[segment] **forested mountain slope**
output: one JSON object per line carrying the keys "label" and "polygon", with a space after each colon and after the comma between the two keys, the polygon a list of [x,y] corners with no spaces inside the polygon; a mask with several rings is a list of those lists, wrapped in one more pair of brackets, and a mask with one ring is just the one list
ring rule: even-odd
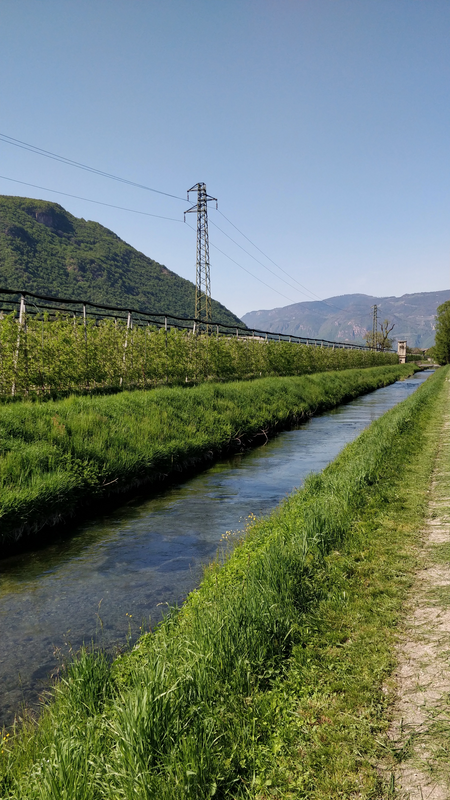
{"label": "forested mountain slope", "polygon": [[[0,195],[0,287],[121,306],[131,306],[143,310],[192,317],[194,313],[195,285],[135,249],[99,223],[76,218],[58,204],[47,201]],[[212,300],[212,320],[236,325],[239,319],[221,304]]]}
{"label": "forested mountain slope", "polygon": [[304,302],[270,310],[255,311],[244,314],[242,319],[250,327],[314,338],[355,342],[363,342],[364,332],[372,330],[372,308],[375,303],[378,307],[378,321],[387,319],[396,324],[391,335],[396,341],[406,339],[409,346],[429,348],[434,342],[436,308],[450,298],[450,290],[441,291],[407,294],[400,297],[377,297],[360,294],[350,294],[328,298],[324,301]]}

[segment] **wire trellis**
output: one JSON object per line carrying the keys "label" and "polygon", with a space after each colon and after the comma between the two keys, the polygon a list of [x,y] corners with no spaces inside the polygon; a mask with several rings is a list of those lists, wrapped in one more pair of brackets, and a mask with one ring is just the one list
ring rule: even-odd
{"label": "wire trellis", "polygon": [[54,395],[73,392],[155,386],[165,384],[196,383],[207,380],[237,380],[274,375],[296,375],[332,369],[370,366],[383,363],[396,363],[398,357],[392,352],[375,352],[365,345],[297,336],[213,321],[207,325],[201,320],[164,313],[155,313],[132,307],[117,306],[0,288],[0,396]]}

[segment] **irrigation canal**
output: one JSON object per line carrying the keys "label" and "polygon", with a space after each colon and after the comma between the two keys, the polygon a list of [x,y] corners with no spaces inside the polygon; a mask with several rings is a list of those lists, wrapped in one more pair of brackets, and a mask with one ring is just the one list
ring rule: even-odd
{"label": "irrigation canal", "polygon": [[41,691],[49,686],[49,677],[74,649],[92,641],[108,649],[135,639],[142,624],[147,628],[159,620],[168,604],[177,604],[198,584],[204,564],[214,558],[226,532],[243,528],[249,515],[266,514],[305,479],[308,473],[321,470],[370,423],[415,391],[430,371],[374,392],[310,420],[296,429],[282,433],[264,446],[219,462],[194,477],[175,484],[151,499],[139,497],[108,514],[84,523],[43,548],[0,561],[0,725],[10,723],[23,704],[35,706]]}

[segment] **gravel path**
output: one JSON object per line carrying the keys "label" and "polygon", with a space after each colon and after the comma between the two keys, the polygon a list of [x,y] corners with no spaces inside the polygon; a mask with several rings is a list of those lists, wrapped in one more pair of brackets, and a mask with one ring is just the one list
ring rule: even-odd
{"label": "gravel path", "polygon": [[[395,797],[413,800],[449,800],[450,794],[450,411],[446,412],[440,440],[440,445],[430,490],[430,499],[420,558],[420,568],[413,587],[404,628],[398,644],[398,667],[395,674],[398,696],[390,736],[399,760],[395,775]],[[447,392],[450,400],[450,383]]]}

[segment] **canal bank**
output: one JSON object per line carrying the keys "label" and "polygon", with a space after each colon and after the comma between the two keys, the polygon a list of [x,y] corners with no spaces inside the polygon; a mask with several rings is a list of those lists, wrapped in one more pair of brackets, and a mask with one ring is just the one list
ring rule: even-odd
{"label": "canal bank", "polygon": [[416,393],[372,425],[319,476],[313,477],[272,515],[254,525],[223,567],[210,567],[200,589],[192,594],[182,610],[154,633],[143,638],[134,652],[117,660],[111,672],[101,657],[84,657],[70,669],[56,701],[43,716],[39,728],[24,732],[7,757],[8,796],[17,797],[26,773],[28,796],[37,796],[30,774],[39,784],[39,797],[56,797],[51,785],[79,797],[153,796],[168,797],[249,796],[297,796],[301,786],[312,797],[325,797],[324,781],[354,791],[358,785],[361,797],[372,797],[377,772],[372,760],[385,706],[381,685],[391,665],[390,645],[414,558],[410,551],[413,524],[423,513],[425,489],[432,462],[435,442],[428,434],[430,423],[442,410],[442,391],[446,370],[441,370]]}
{"label": "canal bank", "polygon": [[304,481],[309,472],[319,472],[337,456],[341,449],[373,421],[414,392],[428,374],[420,372],[414,376],[378,390],[311,419],[294,430],[282,432],[265,445],[218,462],[207,470],[185,482],[181,480],[162,493],[146,501],[139,497],[110,513],[71,529],[70,535],[53,540],[49,545],[2,561],[0,587],[0,625],[4,645],[0,654],[1,711],[0,724],[9,723],[23,706],[36,706],[39,696],[48,686],[50,675],[58,671],[61,662],[85,643],[93,642],[110,652],[136,639],[143,624],[144,629],[159,622],[167,606],[179,605],[200,581],[204,567],[225,543],[226,532],[241,529],[251,515],[264,516]]}
{"label": "canal bank", "polygon": [[25,536],[38,543],[49,528],[126,497],[139,487],[158,487],[167,479],[211,463],[220,456],[239,451],[311,416],[414,373],[415,366],[405,364],[290,377],[268,378],[225,384],[204,384],[195,387],[155,389],[150,391],[127,391],[111,396],[84,396],[39,403],[23,402],[2,406],[0,416],[0,544],[3,548]]}

